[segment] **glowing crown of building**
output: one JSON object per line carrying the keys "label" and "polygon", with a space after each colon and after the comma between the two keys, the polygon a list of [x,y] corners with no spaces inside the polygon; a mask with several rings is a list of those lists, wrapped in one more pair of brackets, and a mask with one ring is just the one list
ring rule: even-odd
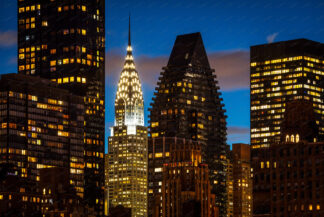
{"label": "glowing crown of building", "polygon": [[115,102],[115,126],[124,126],[122,125],[130,126],[144,126],[144,104],[142,90],[140,81],[138,73],[135,68],[134,59],[132,53],[131,39],[130,26],[130,18],[129,21],[129,34],[127,52],[123,68],[119,82]]}

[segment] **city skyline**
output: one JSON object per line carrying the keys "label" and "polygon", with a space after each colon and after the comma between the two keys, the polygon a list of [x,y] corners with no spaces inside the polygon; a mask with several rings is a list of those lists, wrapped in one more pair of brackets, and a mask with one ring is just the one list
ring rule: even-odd
{"label": "city skyline", "polygon": [[[320,1],[313,1],[305,3],[298,1],[290,1],[282,3],[277,0],[267,4],[264,0],[257,3],[236,3],[232,1],[228,3],[214,3],[208,1],[200,6],[198,1],[189,1],[182,12],[178,11],[183,7],[182,3],[172,4],[168,1],[160,5],[158,1],[147,4],[143,1],[136,2],[128,1],[118,2],[112,1],[106,5],[107,15],[106,49],[107,57],[106,78],[107,89],[106,94],[107,105],[106,116],[106,137],[109,136],[109,127],[113,125],[114,112],[112,99],[117,91],[116,86],[119,72],[122,67],[123,53],[116,52],[126,47],[127,28],[128,12],[132,12],[133,22],[133,36],[135,41],[134,48],[136,52],[137,67],[143,83],[145,110],[145,117],[148,116],[148,108],[153,95],[153,89],[162,66],[165,65],[174,40],[177,34],[194,32],[198,31],[202,32],[212,67],[216,69],[224,99],[225,107],[227,111],[228,133],[228,143],[239,142],[249,142],[249,46],[259,44],[267,43],[267,39],[271,41],[287,40],[297,38],[307,38],[312,40],[319,41],[323,38],[324,30],[321,24],[324,18],[320,13],[324,6]],[[16,25],[16,1],[3,0],[0,18],[0,56],[3,60],[0,64],[2,74],[17,72],[15,43]],[[272,15],[272,9],[277,10],[280,15],[276,16]],[[168,9],[168,14],[162,14]],[[186,21],[180,23],[181,18]],[[225,65],[231,65],[228,69]]]}
{"label": "city skyline", "polygon": [[0,9],[0,216],[31,217],[69,216],[74,217],[227,217],[324,216],[324,149],[324,0],[312,0],[305,2],[301,0],[220,1],[208,0],[166,1],[124,0],[1,0]]}

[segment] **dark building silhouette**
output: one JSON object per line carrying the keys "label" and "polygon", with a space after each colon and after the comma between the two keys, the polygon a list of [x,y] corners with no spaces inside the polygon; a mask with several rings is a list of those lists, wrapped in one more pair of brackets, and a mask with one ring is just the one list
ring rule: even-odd
{"label": "dark building silhouette", "polygon": [[250,48],[251,58],[251,66],[250,70],[251,90],[251,145],[253,149],[268,147],[272,144],[280,142],[281,125],[284,117],[285,110],[285,106],[289,101],[302,99],[312,102],[315,113],[315,119],[317,127],[319,131],[319,137],[322,138],[324,134],[324,108],[323,104],[324,58],[324,44],[305,39],[295,39],[297,40],[284,41],[275,43],[253,46]]}
{"label": "dark building silhouette", "polygon": [[17,217],[53,217],[60,216],[83,217],[94,217],[94,210],[88,208],[87,204],[77,195],[74,187],[69,182],[69,170],[66,168],[59,168],[57,167],[41,169],[40,172],[40,182],[36,183],[26,178],[21,177],[19,169],[12,164],[0,164],[0,216]]}
{"label": "dark building silhouette", "polygon": [[[184,217],[190,215],[205,217],[218,216],[218,209],[215,205],[215,195],[211,193],[211,187],[209,177],[208,165],[201,163],[201,145],[199,142],[187,141],[187,143],[181,143],[170,145],[170,163],[164,164],[163,167],[163,172],[162,191],[161,195],[162,199],[162,217]],[[159,217],[161,212],[155,212],[154,216]],[[192,207],[188,207],[189,203],[193,205]]]}
{"label": "dark building silhouette", "polygon": [[40,182],[38,185],[38,190],[41,195],[42,200],[40,204],[43,216],[48,217],[64,216],[79,217],[94,217],[96,213],[95,214],[94,208],[89,208],[88,204],[86,204],[82,198],[77,195],[74,187],[70,184],[69,179],[69,170],[65,168],[54,167],[50,168],[41,169],[40,174]]}
{"label": "dark building silhouette", "polygon": [[1,163],[0,166],[0,217],[42,217],[41,206],[41,196],[38,192],[37,186],[33,182],[28,179],[21,177],[20,169],[19,169],[13,164]]}
{"label": "dark building silhouette", "polygon": [[285,117],[282,124],[281,141],[280,143],[271,144],[269,148],[264,148],[260,149],[252,157],[252,163],[254,179],[253,180],[253,210],[254,216],[281,216],[285,217],[292,216],[324,216],[324,184],[324,142],[316,142],[318,135],[317,125],[314,118],[315,113],[310,102],[302,100],[300,101],[292,101],[286,105]]}
{"label": "dark building silhouette", "polygon": [[110,207],[109,212],[109,213],[108,217],[131,217],[132,215],[131,208],[126,208],[121,205],[119,205],[115,207]]}
{"label": "dark building silhouette", "polygon": [[202,162],[209,165],[209,174],[212,187],[212,191],[216,196],[216,205],[220,207],[220,216],[225,216],[226,212],[226,164],[227,160],[226,145],[226,118],[221,96],[214,71],[210,67],[207,56],[200,33],[192,33],[194,34],[181,35],[177,37],[168,63],[161,73],[153,99],[152,106],[150,110],[150,131],[149,152],[151,157],[149,160],[149,202],[149,213],[153,210],[152,204],[157,194],[161,193],[161,185],[162,177],[161,172],[164,163],[168,162],[168,158],[163,147],[170,145],[166,143],[170,137],[174,137],[174,141],[183,139],[192,140],[202,143]]}
{"label": "dark building silhouette", "polygon": [[104,160],[104,139],[105,127],[104,118],[105,106],[104,99],[105,89],[104,85],[105,79],[104,65],[105,53],[105,0],[83,1],[60,1],[44,0],[26,1],[18,1],[18,69],[19,73],[29,75],[34,75],[49,79],[56,83],[61,87],[67,89],[72,93],[83,97],[86,109],[84,138],[85,148],[84,156],[85,160],[85,185],[84,194],[85,198],[90,205],[97,208],[98,215],[103,215]]}
{"label": "dark building silhouette", "polygon": [[83,140],[84,128],[83,124],[84,120],[84,109],[83,98],[72,94],[68,91],[64,89],[58,88],[58,85],[48,80],[20,74],[9,74],[7,75],[2,75],[0,81],[0,163],[13,164],[21,174],[20,177],[27,179],[35,184],[40,181],[40,169],[52,167],[60,167],[68,169],[69,173],[68,175],[69,181],[75,188],[78,195],[83,198],[84,192],[84,145]]}

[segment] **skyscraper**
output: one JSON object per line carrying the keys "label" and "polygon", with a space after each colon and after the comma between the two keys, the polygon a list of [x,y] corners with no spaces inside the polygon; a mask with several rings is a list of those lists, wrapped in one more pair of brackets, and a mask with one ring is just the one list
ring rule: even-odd
{"label": "skyscraper", "polygon": [[[83,97],[77,96],[64,89],[58,88],[58,85],[46,79],[18,74],[10,74],[6,75],[2,75],[0,81],[0,163],[13,165],[20,177],[21,188],[31,182],[31,186],[37,186],[40,181],[40,170],[44,168],[58,167],[68,171],[66,179],[74,188],[77,194],[80,198],[84,198],[84,144],[83,140],[84,130],[84,108]],[[36,188],[30,189],[27,187],[21,192],[27,192],[31,194],[37,194]],[[25,197],[25,200],[32,201],[32,197]],[[11,188],[9,186],[7,191],[10,195]]]}
{"label": "skyscraper", "polygon": [[108,168],[106,168],[108,176],[108,186],[106,186],[108,194],[108,208],[121,205],[127,208],[131,208],[132,217],[147,217],[147,159],[148,155],[147,146],[147,129],[144,125],[144,104],[141,84],[138,73],[135,68],[134,59],[132,53],[130,29],[130,19],[129,22],[129,34],[127,52],[125,62],[118,85],[115,103],[115,126],[111,128],[111,136],[109,137],[108,156]]}
{"label": "skyscraper", "polygon": [[49,79],[59,84],[59,86],[68,89],[73,93],[84,97],[85,108],[86,112],[84,124],[85,128],[84,137],[85,149],[84,153],[85,163],[84,173],[85,177],[85,187],[84,192],[85,198],[91,207],[95,207],[99,215],[103,215],[104,161],[104,135],[105,131],[104,118],[105,107],[104,96],[105,89],[104,85],[105,79],[104,65],[105,53],[105,0],[85,1],[78,1],[76,0],[66,1],[38,0],[34,1],[26,0],[24,1],[18,1],[18,69],[19,73],[29,75],[34,75]]}
{"label": "skyscraper", "polygon": [[[216,196],[216,203],[220,208],[220,215],[225,217],[226,211],[226,165],[227,161],[226,142],[226,118],[221,96],[214,71],[210,67],[207,56],[200,33],[195,33],[177,36],[172,52],[167,65],[161,73],[153,99],[152,107],[150,110],[150,128],[149,153],[151,158],[149,158],[149,193],[150,201],[154,201],[153,199],[161,190],[162,175],[160,173],[164,163],[168,162],[169,158],[166,154],[165,147],[169,147],[168,141],[175,141],[183,139],[187,139],[197,141],[202,143],[202,162],[209,164],[209,174],[212,187],[212,191]],[[153,208],[150,202],[149,211]]]}
{"label": "skyscraper", "polygon": [[303,99],[308,100],[313,103],[316,115],[316,123],[319,128],[320,137],[324,136],[324,105],[323,101],[324,63],[324,44],[304,39],[298,39],[296,40],[286,41],[269,44],[259,45],[251,47],[251,137],[251,143],[252,149],[267,147],[272,143],[276,143],[280,142],[281,123],[287,102],[294,100]]}
{"label": "skyscraper", "polygon": [[285,217],[292,216],[324,216],[324,172],[324,145],[323,141],[315,142],[318,137],[318,126],[316,123],[316,117],[313,106],[313,103],[307,100],[298,100],[287,103],[286,107],[285,116],[281,126],[281,142],[272,144],[267,148],[260,148],[252,157],[252,162],[254,179],[253,180],[253,215],[257,217],[261,217],[270,216],[268,217],[281,216]]}

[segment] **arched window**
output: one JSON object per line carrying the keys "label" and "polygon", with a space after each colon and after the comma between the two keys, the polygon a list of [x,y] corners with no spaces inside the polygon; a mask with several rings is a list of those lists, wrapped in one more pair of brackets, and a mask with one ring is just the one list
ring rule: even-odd
{"label": "arched window", "polygon": [[291,142],[295,142],[295,138],[294,135],[291,135]]}
{"label": "arched window", "polygon": [[289,142],[289,135],[286,135],[286,142]]}
{"label": "arched window", "polygon": [[298,143],[300,139],[299,134],[297,134],[296,137],[296,143]]}

